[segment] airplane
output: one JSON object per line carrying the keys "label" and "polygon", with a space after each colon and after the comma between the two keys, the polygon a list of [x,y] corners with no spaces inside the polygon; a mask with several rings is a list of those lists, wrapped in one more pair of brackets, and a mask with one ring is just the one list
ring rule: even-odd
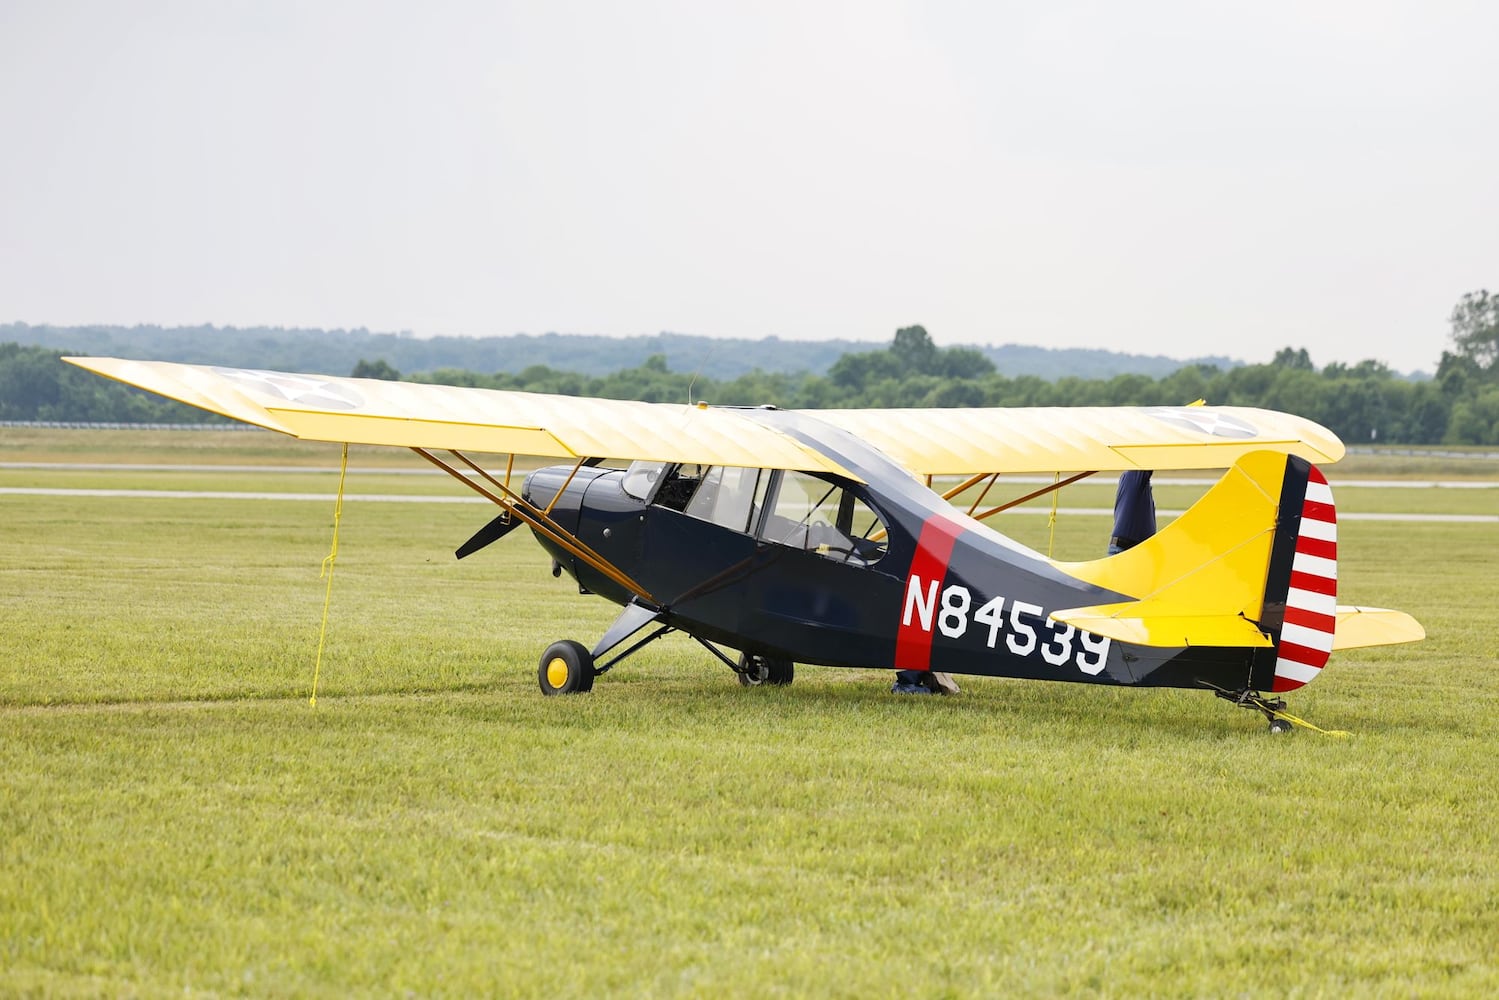
{"label": "airplane", "polygon": [[[1310,420],[1268,410],[1230,406],[813,410],[651,403],[110,358],[63,359],[98,374],[222,415],[305,440],[406,447],[500,507],[498,514],[455,551],[464,559],[525,525],[579,589],[622,606],[614,623],[591,645],[567,638],[549,644],[538,660],[538,685],[545,695],[576,695],[643,647],[671,632],[685,633],[726,664],[746,687],[792,684],[796,665],[897,669],[927,678],[950,674],[1205,690],[1265,716],[1273,733],[1292,728],[1283,696],[1317,678],[1334,650],[1420,640],[1425,630],[1403,611],[1337,604],[1337,513],[1331,489],[1319,466],[1340,460],[1345,448],[1333,433]],[[995,513],[1091,475],[1129,470],[1225,470],[1198,501],[1151,537],[1121,553],[1086,561],[1057,561],[1021,545],[986,523]],[[1054,484],[986,510],[978,509],[1000,476],[1053,474]],[[516,455],[569,460],[532,471],[518,485],[512,477]],[[982,484],[985,490],[964,511],[950,501]],[[504,456],[505,472],[483,466],[472,455]],[[939,494],[938,478],[962,480]]]}

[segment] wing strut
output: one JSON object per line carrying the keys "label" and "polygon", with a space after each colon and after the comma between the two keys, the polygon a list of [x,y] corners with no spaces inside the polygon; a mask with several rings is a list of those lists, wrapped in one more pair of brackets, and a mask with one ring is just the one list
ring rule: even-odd
{"label": "wing strut", "polygon": [[644,601],[659,607],[660,603],[645,588],[554,521],[547,512],[534,507],[521,496],[457,450],[449,453],[499,491],[498,495],[473,480],[451,465],[421,447],[412,447],[413,451],[565,549],[570,553]]}
{"label": "wing strut", "polygon": [[[978,474],[970,477],[957,486],[946,491],[941,495],[944,500],[950,501],[966,490],[986,479],[990,480],[976,500],[969,506],[967,514],[977,520],[981,521],[1046,494],[1058,491],[1064,487],[1096,474],[1096,471],[1085,471],[1053,483],[997,506],[976,514],[974,512],[997,480],[999,473],[988,473]],[[875,540],[881,540],[886,536],[886,532],[882,530],[869,536]],[[929,483],[932,477],[927,476]]]}
{"label": "wing strut", "polygon": [[979,473],[968,478],[958,485],[947,490],[941,494],[943,500],[950,501],[956,496],[987,478],[993,481],[999,473]]}
{"label": "wing strut", "polygon": [[1041,488],[1003,504],[972,516],[981,521],[1009,509],[1069,485],[1096,474],[1095,470],[1075,474],[1067,478]]}
{"label": "wing strut", "polygon": [[981,474],[970,478],[959,488],[944,495],[944,499],[948,500],[984,479],[989,479],[980,493],[974,500],[966,513],[971,517],[986,497],[998,479],[1000,474],[996,472],[985,477]]}

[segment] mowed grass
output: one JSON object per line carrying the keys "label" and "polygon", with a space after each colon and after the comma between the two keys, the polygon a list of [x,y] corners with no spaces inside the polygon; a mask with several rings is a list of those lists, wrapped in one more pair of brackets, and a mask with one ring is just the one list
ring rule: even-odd
{"label": "mowed grass", "polygon": [[[541,549],[519,534],[461,563],[450,552],[490,515],[483,507],[349,502],[345,508],[317,706],[309,706],[333,513],[329,502],[10,496],[0,496],[0,992],[57,994],[782,995],[1490,995],[1499,985],[1493,942],[1499,938],[1499,786],[1491,775],[1499,697],[1493,610],[1499,597],[1499,525],[1347,521],[1339,534],[1343,600],[1408,609],[1428,626],[1425,644],[1338,654],[1322,679],[1290,698],[1292,712],[1352,737],[1268,736],[1262,719],[1204,694],[968,679],[957,698],[895,698],[888,672],[803,668],[790,689],[747,691],[691,641],[670,637],[603,677],[591,695],[546,700],[535,687],[536,656],[555,637],[597,638],[614,609],[550,577]],[[1055,544],[1065,554],[1100,550],[1108,519],[1062,516]],[[1000,525],[1030,545],[1047,546],[1047,518],[1018,514]],[[1464,491],[1468,512],[1493,513],[1494,491]]]}

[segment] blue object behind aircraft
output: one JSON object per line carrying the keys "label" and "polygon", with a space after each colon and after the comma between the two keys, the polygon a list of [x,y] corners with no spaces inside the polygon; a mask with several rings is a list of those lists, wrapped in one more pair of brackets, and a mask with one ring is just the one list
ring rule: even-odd
{"label": "blue object behind aircraft", "polygon": [[1130,470],[1121,474],[1116,491],[1114,527],[1108,550],[1111,555],[1128,549],[1154,535],[1156,531],[1156,520],[1150,470]]}

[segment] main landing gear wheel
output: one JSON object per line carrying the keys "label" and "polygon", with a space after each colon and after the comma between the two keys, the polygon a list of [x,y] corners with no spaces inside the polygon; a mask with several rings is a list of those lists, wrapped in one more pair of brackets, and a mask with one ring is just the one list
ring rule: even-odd
{"label": "main landing gear wheel", "polygon": [[737,675],[741,686],[752,687],[764,685],[783,686],[791,684],[794,677],[794,664],[790,660],[753,654],[740,654]]}
{"label": "main landing gear wheel", "polygon": [[586,646],[572,640],[561,640],[550,645],[541,656],[538,667],[538,681],[543,694],[549,696],[564,694],[586,693],[592,689],[595,677],[593,656]]}

